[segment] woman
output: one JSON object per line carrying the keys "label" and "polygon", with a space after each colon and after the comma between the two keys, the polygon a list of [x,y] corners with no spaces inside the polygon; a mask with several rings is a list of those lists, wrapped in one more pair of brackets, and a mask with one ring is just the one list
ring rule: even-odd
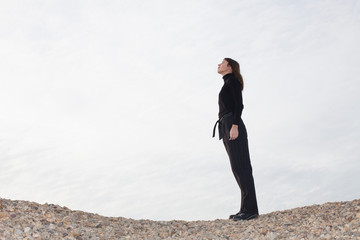
{"label": "woman", "polygon": [[240,67],[237,61],[230,58],[225,58],[218,66],[218,73],[223,76],[224,84],[219,94],[219,119],[214,126],[213,137],[215,136],[215,131],[217,123],[219,123],[219,139],[223,139],[224,145],[230,160],[232,170],[241,191],[241,202],[240,211],[234,215],[230,215],[230,218],[236,221],[241,220],[250,220],[258,217],[258,210],[254,183],[251,166],[248,146],[247,133],[245,126],[241,118],[243,107],[242,95],[243,85],[243,79],[240,73]]}

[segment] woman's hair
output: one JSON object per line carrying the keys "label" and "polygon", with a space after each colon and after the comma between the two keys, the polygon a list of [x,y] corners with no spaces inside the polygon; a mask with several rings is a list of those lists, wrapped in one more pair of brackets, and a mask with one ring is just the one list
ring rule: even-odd
{"label": "woman's hair", "polygon": [[244,86],[244,84],[242,76],[240,72],[240,66],[238,62],[230,58],[224,58],[224,60],[226,60],[231,67],[232,68],[232,72],[238,80],[239,81],[241,86],[241,90],[243,90]]}

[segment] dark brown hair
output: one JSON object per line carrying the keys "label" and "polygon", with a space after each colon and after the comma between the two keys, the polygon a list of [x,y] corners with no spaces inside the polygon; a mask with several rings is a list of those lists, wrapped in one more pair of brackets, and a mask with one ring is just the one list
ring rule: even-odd
{"label": "dark brown hair", "polygon": [[224,60],[226,60],[232,69],[232,72],[236,78],[237,78],[240,83],[241,87],[241,90],[243,90],[244,86],[244,84],[242,76],[240,72],[240,66],[238,62],[230,58],[224,58]]}

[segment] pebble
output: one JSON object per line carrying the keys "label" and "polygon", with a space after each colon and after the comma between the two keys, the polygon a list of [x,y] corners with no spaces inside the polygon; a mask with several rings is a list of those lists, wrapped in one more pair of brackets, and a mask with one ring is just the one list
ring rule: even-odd
{"label": "pebble", "polygon": [[346,202],[338,202],[315,205],[264,214],[253,220],[236,222],[225,219],[218,219],[211,221],[182,221],[176,220],[168,221],[137,220],[120,217],[106,217],[96,214],[79,211],[73,211],[67,208],[52,204],[41,204],[25,201],[16,201],[4,199],[0,199],[0,239],[69,239],[86,240],[94,239],[98,240],[127,239],[233,239],[291,239],[360,239],[360,199]]}
{"label": "pebble", "polygon": [[8,218],[9,218],[9,214],[6,212],[0,212],[0,220],[4,220]]}

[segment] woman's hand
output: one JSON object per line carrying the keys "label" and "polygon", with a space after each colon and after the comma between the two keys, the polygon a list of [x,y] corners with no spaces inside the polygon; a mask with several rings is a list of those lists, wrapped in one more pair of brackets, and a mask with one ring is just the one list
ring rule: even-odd
{"label": "woman's hand", "polygon": [[238,131],[238,125],[233,124],[230,131],[230,136],[229,140],[235,140],[238,136],[239,132]]}

